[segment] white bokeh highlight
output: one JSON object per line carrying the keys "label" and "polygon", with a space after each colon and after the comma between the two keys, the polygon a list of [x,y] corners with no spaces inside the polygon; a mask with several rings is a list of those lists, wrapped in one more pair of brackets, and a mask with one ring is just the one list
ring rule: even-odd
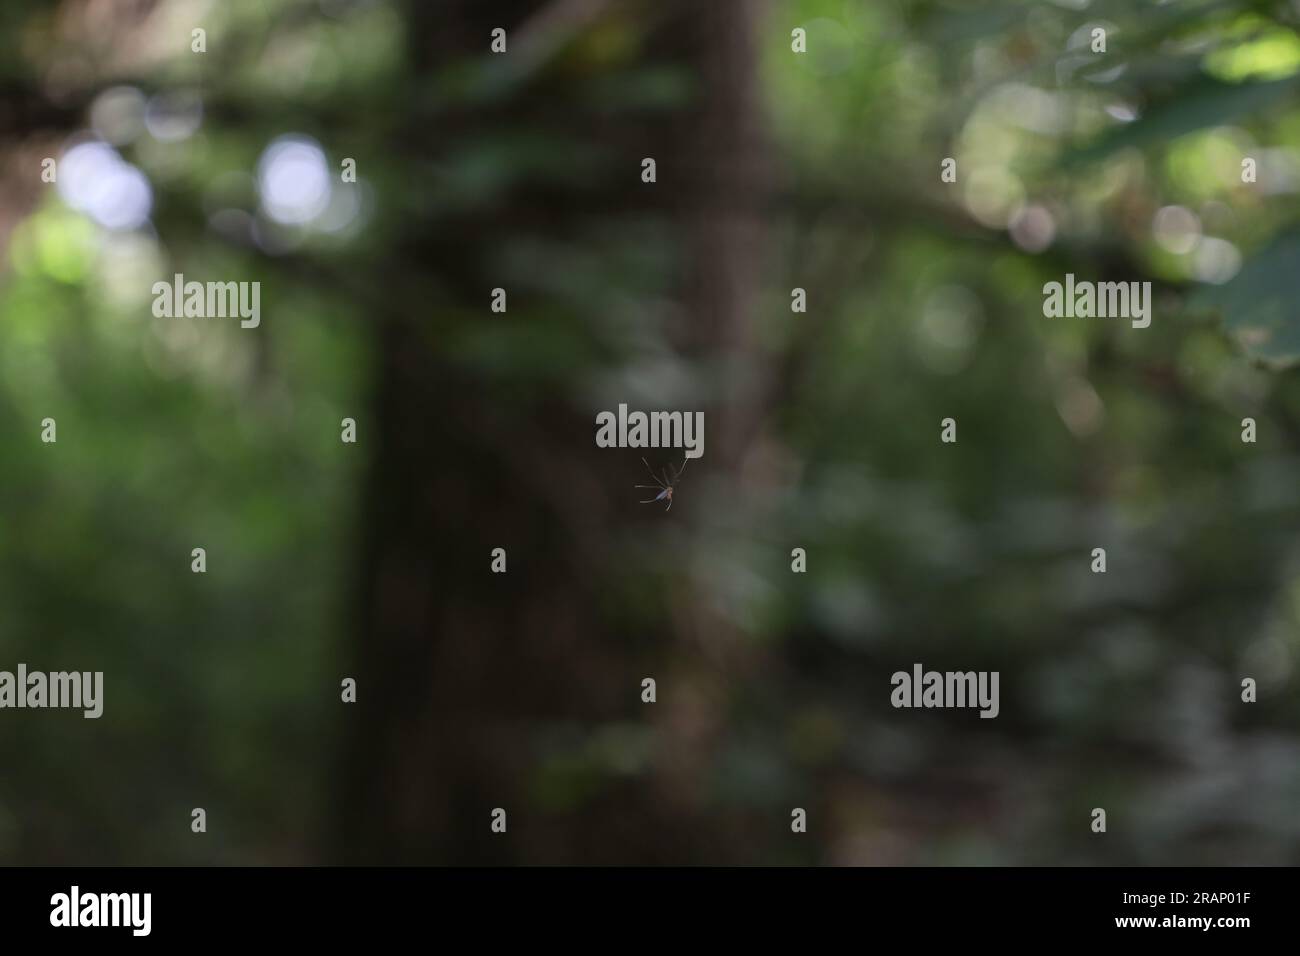
{"label": "white bokeh highlight", "polygon": [[277,138],[264,151],[258,163],[257,182],[262,209],[272,221],[286,225],[301,225],[309,223],[321,216],[329,206],[331,197],[330,175],[325,154],[317,142],[304,136],[290,135]]}
{"label": "white bokeh highlight", "polygon": [[153,202],[153,192],[148,180],[140,170],[126,161],[109,145],[99,140],[78,144],[65,153],[60,163],[57,187],[62,198],[73,208],[89,216],[105,228],[118,231],[138,228],[148,221]]}

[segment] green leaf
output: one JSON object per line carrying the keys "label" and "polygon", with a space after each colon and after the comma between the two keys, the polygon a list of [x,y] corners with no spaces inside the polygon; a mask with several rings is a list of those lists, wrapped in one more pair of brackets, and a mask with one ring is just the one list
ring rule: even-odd
{"label": "green leaf", "polygon": [[1063,161],[1066,166],[1078,166],[1106,158],[1123,149],[1168,141],[1195,131],[1235,121],[1266,110],[1283,101],[1287,95],[1300,89],[1300,80],[1294,77],[1260,82],[1227,83],[1207,76],[1200,76],[1169,99],[1152,107],[1138,120],[1110,131],[1092,143],[1065,156]]}
{"label": "green leaf", "polygon": [[1220,310],[1223,314],[1225,332],[1250,356],[1274,366],[1288,366],[1300,361],[1300,268],[1300,231],[1291,231],[1280,236],[1249,260],[1233,279],[1221,286],[1207,288],[1193,296],[1192,306]]}

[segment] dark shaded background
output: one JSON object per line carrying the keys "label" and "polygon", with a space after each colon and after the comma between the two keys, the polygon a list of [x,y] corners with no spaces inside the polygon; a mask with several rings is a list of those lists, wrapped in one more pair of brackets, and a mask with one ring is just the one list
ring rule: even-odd
{"label": "dark shaded background", "polygon": [[[1300,606],[1297,492],[1300,254],[1300,10],[1291,2],[1070,2],[490,0],[6,1],[0,17],[0,668],[104,670],[105,717],[35,710],[0,712],[0,861],[11,863],[431,863],[1276,864],[1300,852],[1300,714],[1294,674]],[[670,513],[638,504],[639,453],[594,447],[595,413],[619,405],[705,411],[705,457],[689,466]],[[889,675],[912,666],[1001,671],[1001,715],[891,709]],[[173,276],[262,283],[262,324],[152,317],[150,285]],[[1154,322],[1043,318],[1041,286],[1068,273],[1099,281],[1152,281]],[[117,222],[131,196],[103,193],[125,167],[68,169],[71,149],[101,139],[148,180],[147,221]],[[268,148],[293,136],[305,163],[267,181]],[[40,182],[44,156],[62,157],[58,186]],[[958,419],[958,444],[939,443],[939,420]],[[490,833],[491,808],[508,809],[508,834]],[[808,809],[808,834],[790,833],[791,808]],[[508,30],[508,54],[488,53],[493,28]],[[341,418],[357,419],[358,444],[339,442]],[[190,833],[190,808],[207,809],[208,833]],[[207,548],[208,573],[190,573],[191,548]],[[1091,808],[1107,808],[1108,833],[1090,832]],[[489,573],[494,547],[508,549],[508,573]],[[942,158],[958,159],[959,182],[940,182]],[[1259,703],[1240,702],[1245,676],[1259,681]],[[1089,572],[1094,547],[1107,548],[1108,573]],[[358,704],[338,699],[346,676],[358,679]],[[356,159],[359,183],[339,182],[342,159]],[[793,547],[808,550],[807,574],[790,572]],[[657,679],[658,702],[641,703],[641,678]],[[58,420],[58,443],[40,443],[44,417]],[[807,289],[808,313],[790,312],[793,287]],[[1258,160],[1258,182],[1241,182],[1242,157]],[[493,288],[508,290],[508,312],[489,311]],[[208,53],[190,52],[192,28],[206,29]],[[1258,420],[1258,443],[1240,441],[1245,416]],[[1107,28],[1107,53],[1089,49],[1096,25]],[[808,53],[791,52],[793,28],[807,30]],[[645,156],[657,159],[658,182],[640,181]]]}

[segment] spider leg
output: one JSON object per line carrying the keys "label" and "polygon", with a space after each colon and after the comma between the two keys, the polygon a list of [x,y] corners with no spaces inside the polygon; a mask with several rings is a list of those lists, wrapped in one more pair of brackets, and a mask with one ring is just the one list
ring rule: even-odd
{"label": "spider leg", "polygon": [[660,485],[649,486],[641,485],[635,485],[634,488],[643,489],[658,489],[662,490],[662,486]]}
{"label": "spider leg", "polygon": [[667,512],[671,510],[672,500],[671,496],[670,498],[669,496],[667,506],[665,510],[665,512]]}
{"label": "spider leg", "polygon": [[660,481],[659,477],[655,474],[648,464],[648,463],[643,456],[642,460],[650,474],[653,480],[658,484]]}

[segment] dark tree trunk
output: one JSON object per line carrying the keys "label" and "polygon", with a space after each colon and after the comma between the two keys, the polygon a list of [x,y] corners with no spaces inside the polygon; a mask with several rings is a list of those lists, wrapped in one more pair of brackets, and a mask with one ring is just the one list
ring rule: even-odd
{"label": "dark tree trunk", "polygon": [[[656,710],[658,757],[638,773],[583,790],[581,771],[555,771],[554,754],[588,751],[605,727],[643,726],[650,719],[638,696],[647,663],[690,652],[667,628],[636,645],[620,626],[645,628],[646,622],[609,605],[606,590],[627,573],[616,530],[628,517],[629,482],[610,474],[610,452],[595,449],[593,418],[561,400],[516,398],[509,380],[468,370],[440,346],[469,324],[510,320],[488,312],[495,251],[502,237],[522,230],[549,239],[582,237],[586,222],[619,209],[659,207],[677,232],[689,273],[679,293],[693,321],[679,344],[685,353],[708,361],[748,362],[759,269],[762,170],[758,140],[753,3],[742,1],[650,5],[594,2],[541,4],[552,19],[621,18],[646,32],[645,59],[680,66],[700,81],[690,110],[661,118],[579,115],[580,87],[604,82],[599,72],[557,79],[545,70],[521,83],[508,99],[440,116],[431,125],[449,137],[483,135],[541,121],[580,126],[617,160],[618,181],[517,190],[492,209],[408,224],[398,260],[428,269],[417,297],[395,288],[391,312],[377,317],[379,342],[375,405],[360,430],[371,457],[362,517],[355,642],[351,675],[358,679],[358,704],[345,709],[341,859],[350,862],[723,862],[729,854],[726,827],[715,827],[702,803],[679,797],[684,783],[663,767],[701,767],[710,746],[670,705]],[[537,23],[538,4],[465,2],[430,4],[414,0],[408,5],[415,86],[469,51],[487,51],[491,29],[506,27],[514,50],[534,50],[524,26]],[[709,406],[710,469],[733,474],[758,423],[752,379],[738,375]],[[661,185],[651,193],[640,186],[640,159],[659,157]],[[489,814],[498,806],[508,811],[508,836],[492,834]],[[490,553],[507,550],[508,573],[490,573]],[[412,146],[411,174],[431,166]],[[511,313],[529,305],[511,296]]]}

